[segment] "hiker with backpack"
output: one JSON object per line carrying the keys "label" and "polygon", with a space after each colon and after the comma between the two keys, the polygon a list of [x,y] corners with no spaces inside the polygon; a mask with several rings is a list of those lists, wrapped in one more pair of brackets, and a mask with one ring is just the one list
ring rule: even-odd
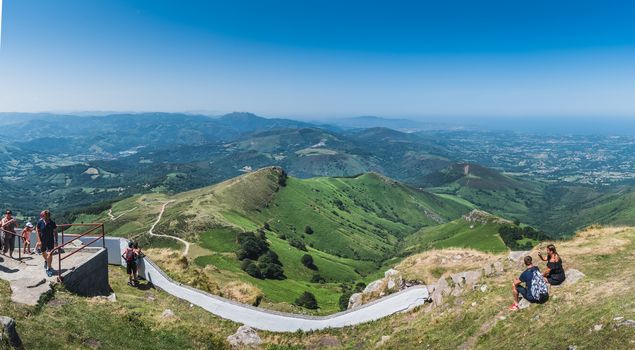
{"label": "hiker with backpack", "polygon": [[125,249],[122,255],[122,257],[126,263],[126,271],[129,276],[129,280],[128,285],[135,287],[137,283],[136,275],[137,267],[137,254],[134,248],[134,242],[131,240],[128,244],[128,248]]}
{"label": "hiker with backpack", "polygon": [[532,303],[543,303],[547,301],[549,296],[548,291],[548,286],[543,276],[538,267],[534,266],[532,260],[532,256],[526,256],[524,259],[524,263],[526,268],[519,277],[514,280],[513,285],[513,289],[514,303],[508,308],[513,311],[520,309],[519,308],[519,298],[521,296],[529,302]]}
{"label": "hiker with backpack", "polygon": [[547,262],[547,268],[544,270],[543,275],[547,282],[551,285],[559,285],[563,283],[566,278],[564,269],[562,265],[562,260],[557,252],[556,247],[552,244],[547,245],[547,255],[545,258],[540,251],[538,255],[541,260]]}

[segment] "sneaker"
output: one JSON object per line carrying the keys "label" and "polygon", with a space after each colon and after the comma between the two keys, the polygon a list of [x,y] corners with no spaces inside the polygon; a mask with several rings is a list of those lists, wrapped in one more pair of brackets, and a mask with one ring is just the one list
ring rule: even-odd
{"label": "sneaker", "polygon": [[513,304],[509,306],[509,310],[513,311],[517,311],[519,308],[518,304],[517,303],[513,303]]}
{"label": "sneaker", "polygon": [[127,284],[132,287],[136,287],[134,283],[133,285],[133,283],[129,281]]}
{"label": "sneaker", "polygon": [[48,277],[52,277],[53,273],[54,272],[50,269],[47,269],[47,275]]}

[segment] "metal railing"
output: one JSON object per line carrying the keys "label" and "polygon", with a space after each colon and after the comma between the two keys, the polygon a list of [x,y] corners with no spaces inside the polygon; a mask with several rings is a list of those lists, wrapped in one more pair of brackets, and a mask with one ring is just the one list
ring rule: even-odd
{"label": "metal railing", "polygon": [[[56,246],[51,253],[51,254],[55,255],[56,252],[58,256],[58,279],[62,281],[62,261],[88,247],[92,244],[101,239],[103,248],[105,248],[105,232],[103,223],[82,223],[80,224],[61,224],[57,226],[62,239],[62,244],[56,244]],[[96,235],[95,238],[86,243],[82,242],[82,245],[76,249],[68,253],[63,250],[63,248],[85,236],[92,235]],[[76,234],[70,234],[73,238],[66,242],[65,239],[65,231],[74,227],[84,227],[89,228],[87,231]]]}
{"label": "metal railing", "polygon": [[[22,252],[21,245],[22,240],[23,236],[22,233],[16,233],[0,228],[0,231],[5,235],[10,235],[14,236],[14,239],[17,238],[18,244],[18,259],[16,260],[20,261],[22,259],[21,250]],[[5,250],[4,246],[5,242],[2,242],[3,251]],[[15,243],[14,246],[15,248]]]}

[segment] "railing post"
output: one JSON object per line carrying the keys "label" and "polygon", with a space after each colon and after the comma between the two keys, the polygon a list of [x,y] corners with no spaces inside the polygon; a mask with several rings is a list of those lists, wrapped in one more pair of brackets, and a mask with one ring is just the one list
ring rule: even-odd
{"label": "railing post", "polygon": [[17,237],[17,236],[18,235],[14,236],[14,240],[15,239],[17,238],[18,242],[18,252],[19,258],[17,259],[21,261],[22,258],[21,253],[21,237]]}
{"label": "railing post", "polygon": [[102,222],[101,227],[102,244],[102,245],[104,249],[106,248],[105,239],[105,230],[104,225]]}

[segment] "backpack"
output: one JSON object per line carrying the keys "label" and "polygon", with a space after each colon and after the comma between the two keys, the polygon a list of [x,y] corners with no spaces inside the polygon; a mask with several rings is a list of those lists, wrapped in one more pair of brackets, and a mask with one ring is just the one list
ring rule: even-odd
{"label": "backpack", "polygon": [[125,260],[127,263],[134,262],[136,258],[136,255],[133,249],[127,248],[124,252],[123,256]]}
{"label": "backpack", "polygon": [[548,287],[542,275],[538,269],[534,269],[531,282],[531,288],[530,293],[534,300],[539,301],[544,301],[548,296]]}

